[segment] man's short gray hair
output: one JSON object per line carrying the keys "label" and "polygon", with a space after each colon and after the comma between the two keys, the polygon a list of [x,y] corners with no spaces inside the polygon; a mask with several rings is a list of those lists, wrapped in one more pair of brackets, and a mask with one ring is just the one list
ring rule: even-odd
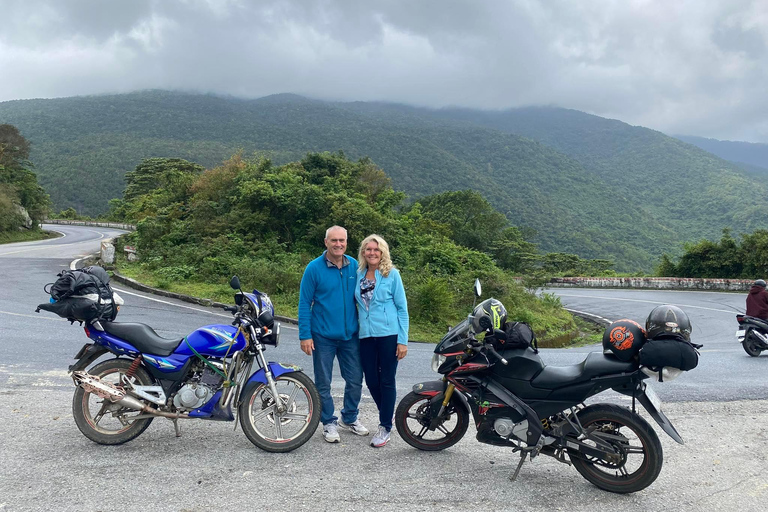
{"label": "man's short gray hair", "polygon": [[329,237],[329,235],[332,230],[340,229],[344,231],[345,235],[345,238],[347,238],[347,230],[341,226],[335,225],[326,230],[325,237],[326,241]]}

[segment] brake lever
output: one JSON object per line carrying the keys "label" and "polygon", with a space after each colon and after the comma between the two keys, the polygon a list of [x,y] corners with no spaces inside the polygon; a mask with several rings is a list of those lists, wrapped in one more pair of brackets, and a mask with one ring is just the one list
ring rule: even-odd
{"label": "brake lever", "polygon": [[508,361],[497,352],[492,345],[488,344],[486,347],[488,352],[499,360],[502,364],[507,365]]}

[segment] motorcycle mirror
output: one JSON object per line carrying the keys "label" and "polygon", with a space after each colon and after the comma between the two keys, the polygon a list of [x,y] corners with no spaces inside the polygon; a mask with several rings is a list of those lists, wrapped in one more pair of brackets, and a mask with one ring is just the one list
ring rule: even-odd
{"label": "motorcycle mirror", "polygon": [[474,293],[475,297],[473,300],[473,305],[472,307],[474,311],[477,299],[481,296],[482,290],[480,282],[478,278],[477,277],[474,283]]}
{"label": "motorcycle mirror", "polygon": [[235,290],[239,290],[241,287],[240,282],[238,276],[237,277],[236,275],[231,278],[230,283],[230,287]]}

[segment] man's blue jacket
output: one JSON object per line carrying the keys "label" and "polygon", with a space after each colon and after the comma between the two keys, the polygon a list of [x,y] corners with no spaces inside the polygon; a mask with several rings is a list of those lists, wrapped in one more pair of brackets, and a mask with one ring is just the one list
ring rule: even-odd
{"label": "man's blue jacket", "polygon": [[356,280],[357,260],[344,254],[345,262],[341,269],[327,261],[325,250],[322,255],[310,262],[307,266],[301,279],[298,317],[299,323],[299,340],[312,339],[314,334],[334,340],[349,340],[358,335],[358,319],[354,296]]}

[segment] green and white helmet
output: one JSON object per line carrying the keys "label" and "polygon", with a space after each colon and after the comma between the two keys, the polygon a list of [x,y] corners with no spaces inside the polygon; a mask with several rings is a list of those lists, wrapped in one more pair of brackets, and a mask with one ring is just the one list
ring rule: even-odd
{"label": "green and white helmet", "polygon": [[479,333],[487,330],[502,329],[507,319],[507,311],[503,304],[499,301],[493,298],[489,298],[477,305],[473,311],[471,322],[472,327],[475,333]]}

